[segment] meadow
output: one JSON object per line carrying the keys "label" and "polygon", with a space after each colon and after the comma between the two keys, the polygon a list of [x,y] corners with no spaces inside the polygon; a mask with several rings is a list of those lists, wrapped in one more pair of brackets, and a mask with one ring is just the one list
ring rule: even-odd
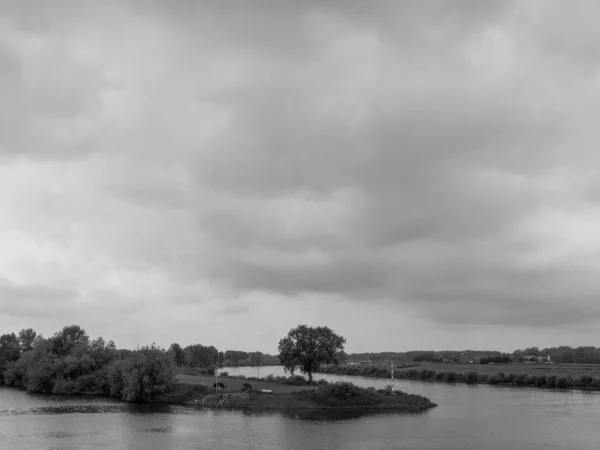
{"label": "meadow", "polygon": [[549,375],[579,377],[583,375],[589,375],[595,377],[600,377],[600,365],[562,364],[527,363],[507,364],[479,364],[457,363],[425,363],[421,365],[403,368],[394,368],[395,373],[418,369],[425,369],[432,370],[436,372],[451,372],[461,373],[475,372],[492,375],[501,372],[506,373],[525,374],[533,376],[545,375]]}

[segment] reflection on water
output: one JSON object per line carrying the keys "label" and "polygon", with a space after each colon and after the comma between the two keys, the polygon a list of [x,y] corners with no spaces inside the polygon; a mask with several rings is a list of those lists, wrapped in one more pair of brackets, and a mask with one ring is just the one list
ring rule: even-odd
{"label": "reflection on water", "polygon": [[[276,412],[205,410],[182,406],[126,404],[109,399],[33,395],[17,389],[0,387],[0,449],[150,449],[304,449],[308,448],[391,449],[540,449],[597,449],[600,438],[600,395],[594,393],[482,386],[453,385],[413,382],[402,380],[395,385],[409,393],[423,393],[440,406],[421,414],[386,413],[374,416],[351,410],[292,410]],[[353,382],[367,386],[387,382],[387,380],[353,378]],[[349,379],[337,376],[329,379]],[[268,373],[265,367],[260,372]]]}

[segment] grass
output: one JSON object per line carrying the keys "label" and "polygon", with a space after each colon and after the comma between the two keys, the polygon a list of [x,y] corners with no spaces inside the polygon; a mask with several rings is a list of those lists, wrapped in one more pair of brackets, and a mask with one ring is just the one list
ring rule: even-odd
{"label": "grass", "polygon": [[[219,381],[223,382],[227,387],[219,391],[221,393],[234,393],[241,392],[244,383],[250,383],[253,389],[259,389],[272,390],[274,394],[279,394],[290,393],[305,389],[314,389],[314,386],[304,385],[288,385],[276,382],[258,381],[225,377],[219,377]],[[178,373],[176,382],[194,385],[202,385],[211,391],[216,378],[213,376],[184,373]]]}
{"label": "grass", "polygon": [[[349,383],[337,383],[314,385],[296,385],[282,384],[283,380],[275,381],[257,381],[225,377],[219,377],[219,381],[224,383],[227,387],[215,394],[212,387],[216,379],[212,376],[184,373],[179,373],[177,377],[178,385],[177,390],[169,394],[173,398],[172,402],[181,402],[198,405],[196,407],[217,407],[237,409],[241,408],[276,409],[348,408],[362,409],[366,408],[391,409],[412,412],[422,411],[437,406],[424,397],[397,392],[395,396],[378,393],[372,388],[364,389]],[[250,383],[255,390],[250,393],[241,393],[243,383]],[[274,395],[269,395],[259,392],[263,389],[272,390]],[[169,401],[162,398],[161,401]]]}
{"label": "grass", "polygon": [[[452,371],[459,373],[477,372],[481,374],[488,374],[492,375],[499,372],[532,375],[550,375],[578,377],[584,375],[590,375],[594,377],[600,378],[600,365],[549,364],[472,364],[448,363],[426,363],[418,368],[432,370],[436,372],[448,372]],[[403,369],[404,368],[395,369],[395,373],[404,372],[415,369],[415,367]]]}

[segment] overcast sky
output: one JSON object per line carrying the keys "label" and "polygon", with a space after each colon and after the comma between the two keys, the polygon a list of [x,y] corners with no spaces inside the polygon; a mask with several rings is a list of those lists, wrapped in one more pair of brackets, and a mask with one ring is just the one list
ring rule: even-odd
{"label": "overcast sky", "polygon": [[219,348],[276,352],[278,340],[296,324],[327,325],[347,338],[347,352],[461,348],[513,350],[533,345],[597,345],[600,316],[600,32],[600,3],[593,1],[280,1],[218,1],[1,2],[0,14],[0,334],[31,326],[46,336],[73,322],[123,348],[152,343],[213,344]]}

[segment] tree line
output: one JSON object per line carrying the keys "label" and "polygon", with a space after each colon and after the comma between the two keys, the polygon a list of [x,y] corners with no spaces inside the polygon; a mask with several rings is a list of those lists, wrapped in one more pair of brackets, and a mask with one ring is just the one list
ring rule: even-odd
{"label": "tree line", "polygon": [[281,364],[278,357],[260,352],[248,352],[232,350],[228,350],[224,352],[218,350],[213,346],[205,346],[198,344],[190,345],[184,348],[177,343],[173,343],[169,349],[170,354],[172,354],[176,366],[193,369],[198,371],[203,370],[213,374],[215,367],[225,367],[277,365]]}
{"label": "tree line", "polygon": [[39,335],[32,329],[24,329],[17,334],[11,333],[0,336],[0,383],[12,386],[19,386],[31,392],[82,395],[97,395],[110,396],[129,401],[152,401],[166,393],[174,386],[175,378],[174,365],[171,355],[163,349],[153,344],[132,350],[118,350],[113,341],[106,342],[101,336],[92,340],[85,330],[76,324],[65,327],[47,339]]}
{"label": "tree line", "polygon": [[369,361],[374,363],[391,361],[404,362],[420,362],[429,361],[433,362],[452,361],[460,361],[462,353],[477,355],[482,359],[494,361],[494,358],[501,357],[503,362],[511,362],[512,358],[524,355],[545,357],[550,356],[551,361],[556,363],[575,364],[600,364],[600,348],[589,346],[572,347],[568,346],[551,347],[541,349],[535,346],[516,350],[511,353],[503,353],[499,351],[453,350],[435,351],[431,350],[399,352],[355,353],[343,354],[341,359],[348,362],[354,362]]}
{"label": "tree line", "polygon": [[18,333],[7,333],[0,336],[0,384],[25,388],[30,392],[81,395],[95,395],[110,396],[129,401],[154,401],[174,387],[176,368],[186,368],[213,374],[216,368],[228,364],[274,364],[273,357],[259,352],[219,351],[216,347],[196,344],[183,347],[175,342],[166,350],[153,344],[131,350],[117,349],[113,341],[106,342],[101,336],[93,340],[80,325],[69,325],[47,338],[30,328],[22,330]]}

